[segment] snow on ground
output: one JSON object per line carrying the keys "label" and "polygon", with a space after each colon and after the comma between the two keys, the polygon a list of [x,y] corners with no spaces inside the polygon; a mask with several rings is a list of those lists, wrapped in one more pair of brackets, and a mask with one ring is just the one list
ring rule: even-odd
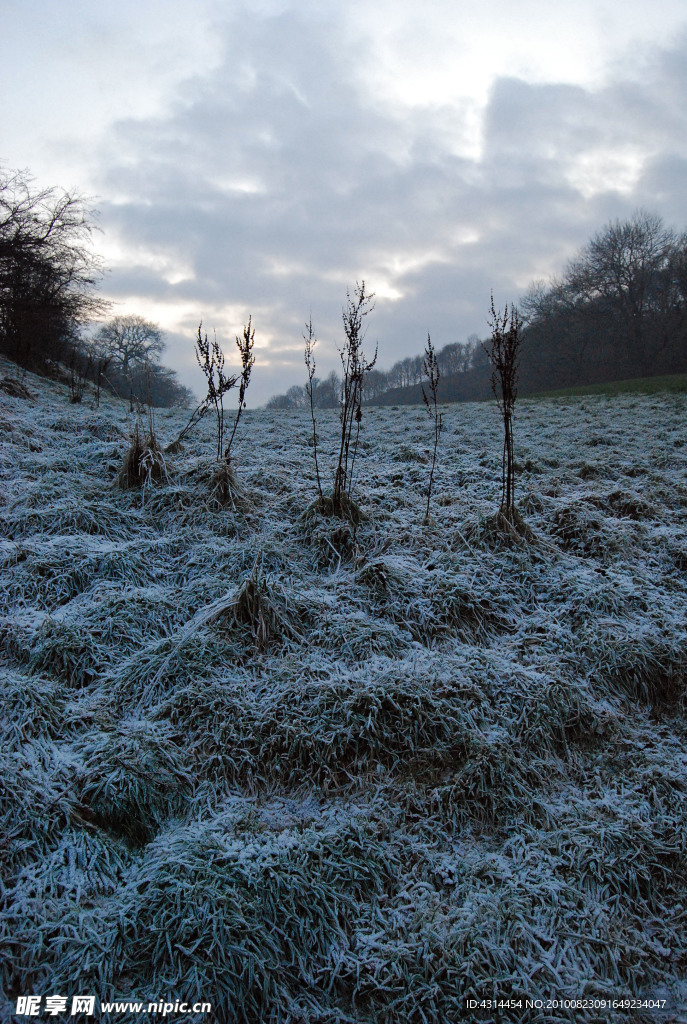
{"label": "snow on ground", "polygon": [[[102,998],[211,1000],[217,1022],[250,1022],[651,1021],[687,1020],[687,865],[685,681],[687,613],[687,401],[679,395],[518,402],[515,427],[519,507],[531,533],[505,536],[493,519],[500,493],[500,420],[493,404],[446,407],[430,525],[422,526],[430,458],[430,424],[423,409],[366,410],[353,494],[365,516],[359,527],[306,512],[316,496],[309,419],[297,412],[249,412],[241,423],[235,463],[243,497],[228,509],[211,498],[213,426],[208,416],[181,454],[167,456],[168,482],[123,492],[115,485],[133,423],[122,403],[71,406],[61,385],[28,378],[32,400],[0,393],[3,495],[0,506],[0,692],[2,696],[0,984],[10,1005],[18,994],[95,992]],[[321,467],[329,480],[337,422],[334,414],[320,413]],[[183,413],[157,412],[155,428],[163,445],[184,425]],[[594,1001],[661,997],[664,1008],[593,1007]],[[467,998],[522,1001],[521,1006],[465,1008]],[[553,999],[586,1000],[590,1008],[545,1007]]]}

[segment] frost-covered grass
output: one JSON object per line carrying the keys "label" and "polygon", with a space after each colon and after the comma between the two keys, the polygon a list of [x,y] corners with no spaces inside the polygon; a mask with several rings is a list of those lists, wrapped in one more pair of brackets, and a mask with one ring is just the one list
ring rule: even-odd
{"label": "frost-covered grass", "polygon": [[561,397],[579,395],[605,395],[614,396],[620,394],[653,394],[666,392],[673,393],[687,393],[687,373],[673,375],[638,378],[572,387],[539,393],[536,397],[551,396]]}
{"label": "frost-covered grass", "polygon": [[[236,501],[217,500],[209,422],[179,453],[165,455],[167,479],[124,490],[117,485],[134,427],[122,404],[72,406],[60,385],[31,378],[29,399],[0,394],[3,490],[0,499],[0,692],[3,709],[0,738],[0,986],[9,1000],[31,992],[97,993],[104,998],[211,1000],[218,1022],[375,1022],[677,1020],[687,1008],[687,730],[685,718],[687,619],[687,397],[680,395],[595,397],[519,402],[515,421],[520,527],[508,531],[495,515],[500,493],[500,422],[490,404],[446,407],[430,524],[423,525],[431,441],[421,408],[367,410],[356,468],[356,517],[340,520],[317,509],[309,419],[293,412],[247,412],[234,455]],[[465,1009],[465,998],[641,997],[666,997],[666,1011]],[[333,459],[337,419],[321,415],[321,468]],[[161,412],[154,425],[161,446],[178,435],[184,417]]]}

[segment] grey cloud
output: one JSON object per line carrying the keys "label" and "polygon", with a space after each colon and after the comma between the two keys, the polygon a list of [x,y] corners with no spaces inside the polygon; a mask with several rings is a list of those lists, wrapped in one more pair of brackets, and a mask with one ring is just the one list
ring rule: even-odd
{"label": "grey cloud", "polygon": [[[215,72],[189,81],[165,117],[120,122],[103,158],[102,194],[118,197],[101,205],[104,225],[134,251],[141,246],[191,267],[191,277],[173,286],[145,267],[119,268],[111,277],[111,293],[198,305],[198,318],[224,305],[252,312],[256,328],[274,338],[269,367],[256,366],[254,402],[303,379],[299,336],[310,311],[321,338],[319,370],[336,368],[341,304],[356,278],[401,290],[402,299],[379,298],[370,327],[370,340],[379,339],[381,366],[420,350],[428,329],[439,345],[484,331],[490,291],[506,300],[517,298],[527,280],[558,269],[608,218],[627,215],[640,203],[680,223],[684,209],[684,72],[685,40],[668,53],[654,53],[643,68],[595,91],[564,85],[533,85],[513,78],[496,81],[485,112],[483,152],[479,160],[455,155],[455,139],[461,135],[461,110],[437,107],[409,115],[385,109],[361,89],[358,72],[368,55],[351,42],[335,19],[285,13],[275,17],[244,17],[226,25],[226,59]],[[633,191],[626,195],[610,189],[585,199],[569,176],[573,163],[601,146],[646,151],[646,161]],[[189,339],[170,337],[169,362],[187,368]],[[464,241],[470,230],[479,237],[475,244]]]}
{"label": "grey cloud", "polygon": [[647,206],[652,204],[659,205],[668,222],[682,229],[686,228],[687,196],[687,156],[669,154],[650,160],[638,185],[638,191],[642,205]]}

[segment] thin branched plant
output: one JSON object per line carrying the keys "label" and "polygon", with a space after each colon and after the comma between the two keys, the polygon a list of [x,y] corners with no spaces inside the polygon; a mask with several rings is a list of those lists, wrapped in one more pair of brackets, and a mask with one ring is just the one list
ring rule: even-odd
{"label": "thin branched plant", "polygon": [[205,416],[212,402],[208,395],[200,402],[193,411],[187,422],[175,439],[167,445],[165,451],[171,453],[181,452],[183,443],[192,431]]}
{"label": "thin branched plant", "polygon": [[305,386],[309,400],[313,435],[313,451],[319,500],[323,498],[323,494],[319,469],[318,452],[317,424],[314,409],[314,388],[316,365],[314,354],[314,349],[317,342],[314,332],[311,316],[305,327],[303,337],[305,341],[305,362],[308,373],[308,382]]}
{"label": "thin branched plant", "polygon": [[233,380],[238,383],[239,389],[238,406],[231,434],[224,453],[224,460],[229,465],[231,460],[231,450],[242,412],[246,407],[245,396],[250,380],[252,368],[255,362],[255,357],[253,353],[255,332],[252,323],[251,317],[249,317],[248,325],[244,325],[242,336],[236,336],[236,343],[241,359],[241,374]]}
{"label": "thin branched plant", "polygon": [[340,417],[341,429],[332,498],[332,510],[339,515],[350,501],[359,434],[362,421],[362,404],[363,388],[366,375],[375,365],[377,357],[377,348],[371,361],[366,358],[362,349],[365,333],[365,319],[374,308],[374,293],[367,294],[364,280],[355,287],[353,297],[347,292],[347,302],[342,314],[345,337],[344,345],[339,349],[343,373],[340,403]]}
{"label": "thin branched plant", "polygon": [[71,349],[69,365],[70,404],[80,404],[82,401],[87,382],[92,374],[92,359],[90,354],[75,346]]}
{"label": "thin branched plant", "polygon": [[429,523],[429,511],[435,471],[439,440],[443,425],[442,415],[438,408],[438,388],[440,376],[440,371],[437,356],[428,332],[423,365],[427,380],[428,394],[423,384],[422,391],[424,404],[433,423],[433,453],[427,492],[427,500],[425,514],[425,523]]}
{"label": "thin branched plant", "polygon": [[502,490],[500,511],[509,523],[513,523],[515,516],[515,468],[513,434],[513,413],[517,396],[518,362],[522,322],[516,307],[506,305],[503,312],[496,310],[492,293],[488,323],[492,332],[490,343],[484,347],[492,366],[491,386],[502,416],[504,431],[502,462]]}
{"label": "thin branched plant", "polygon": [[238,375],[226,375],[224,371],[225,361],[225,355],[215,336],[211,343],[206,332],[203,338],[201,321],[198,328],[198,334],[195,346],[196,359],[206,379],[207,385],[206,407],[213,406],[216,414],[217,434],[217,445],[216,452],[218,462],[222,456],[224,436],[224,411],[223,396],[236,385],[238,380]]}
{"label": "thin branched plant", "polygon": [[93,355],[95,384],[96,388],[95,395],[95,407],[100,408],[100,402],[103,380],[107,381],[106,374],[111,362],[111,357],[101,353]]}
{"label": "thin branched plant", "polygon": [[166,451],[171,452],[179,451],[184,441],[204,417],[212,405],[216,410],[218,427],[217,456],[219,462],[222,454],[224,430],[224,422],[223,395],[234,386],[239,385],[239,406],[229,444],[225,452],[225,459],[230,450],[242,409],[245,405],[245,394],[254,360],[252,353],[254,332],[250,331],[250,319],[242,339],[235,338],[241,352],[242,364],[241,374],[228,377],[224,374],[224,354],[216,339],[210,344],[206,334],[204,340],[201,334],[202,322],[199,326],[195,349],[197,360],[208,382],[208,391],[204,399],[196,406],[187,422],[175,439],[167,447]]}

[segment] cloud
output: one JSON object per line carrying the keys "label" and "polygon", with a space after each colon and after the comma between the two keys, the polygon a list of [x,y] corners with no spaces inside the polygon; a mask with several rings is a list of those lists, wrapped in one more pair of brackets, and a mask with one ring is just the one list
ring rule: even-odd
{"label": "cloud", "polygon": [[299,13],[284,9],[258,16],[242,12],[222,24],[221,58],[212,69],[186,80],[164,114],[118,121],[99,156],[102,223],[120,253],[108,290],[128,308],[168,310],[162,325],[170,328],[168,359],[194,385],[192,343],[199,319],[230,342],[251,313],[258,340],[253,402],[303,380],[300,334],[310,311],[322,342],[318,367],[324,374],[339,364],[335,346],[346,289],[362,278],[379,293],[369,337],[378,341],[380,366],[420,351],[429,330],[437,346],[483,332],[491,289],[499,302],[517,299],[532,279],[556,271],[609,218],[628,215],[640,204],[678,221],[684,208],[686,43],[683,37],[669,50],[655,49],[632,68],[617,68],[596,86],[533,82],[510,76],[494,80],[481,115],[476,149],[473,104],[432,102],[409,110],[369,92],[371,49],[334,8]]}

